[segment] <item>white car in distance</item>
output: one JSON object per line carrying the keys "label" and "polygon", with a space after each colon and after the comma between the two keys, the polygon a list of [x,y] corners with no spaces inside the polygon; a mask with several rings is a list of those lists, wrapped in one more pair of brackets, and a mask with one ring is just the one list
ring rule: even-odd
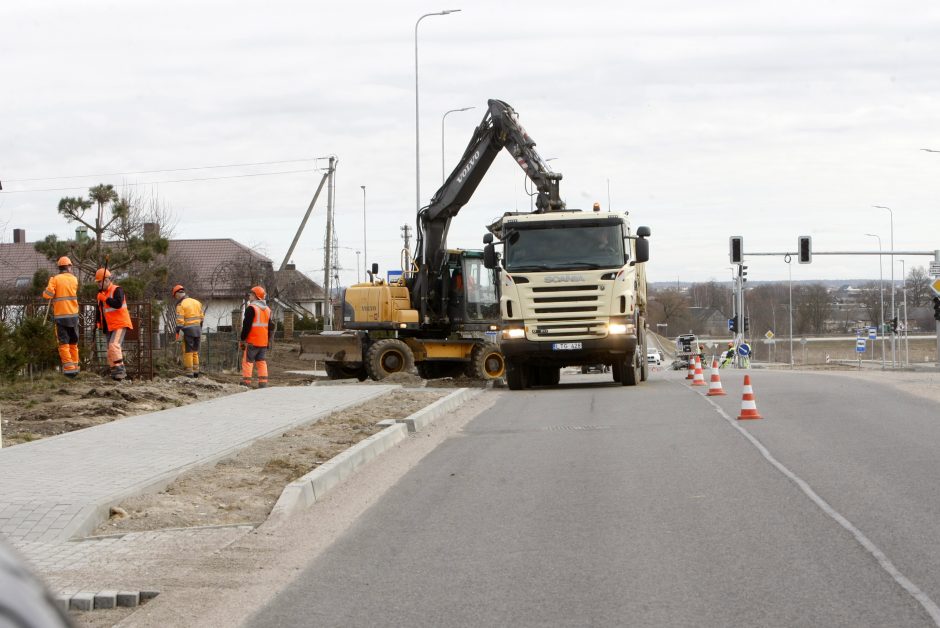
{"label": "white car in distance", "polygon": [[647,360],[649,364],[661,365],[662,359],[660,352],[656,349],[648,349],[647,354]]}

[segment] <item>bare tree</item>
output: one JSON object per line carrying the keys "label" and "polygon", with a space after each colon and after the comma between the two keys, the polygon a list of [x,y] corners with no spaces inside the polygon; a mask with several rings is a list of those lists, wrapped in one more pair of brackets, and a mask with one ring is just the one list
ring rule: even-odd
{"label": "bare tree", "polygon": [[824,285],[818,283],[807,286],[802,286],[799,291],[799,301],[796,309],[797,315],[797,326],[801,332],[811,332],[819,335],[826,331],[826,326],[832,307],[832,299]]}
{"label": "bare tree", "polygon": [[687,298],[674,289],[659,290],[650,297],[650,303],[648,319],[650,324],[664,323],[670,326],[673,331],[686,328],[690,324],[689,307]]}
{"label": "bare tree", "polygon": [[910,307],[919,307],[931,304],[931,299],[933,295],[930,287],[931,279],[923,266],[911,267],[905,282]]}

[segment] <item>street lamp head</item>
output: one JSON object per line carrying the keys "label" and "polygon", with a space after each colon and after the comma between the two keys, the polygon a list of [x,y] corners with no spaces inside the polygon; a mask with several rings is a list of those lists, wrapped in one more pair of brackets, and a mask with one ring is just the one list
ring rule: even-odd
{"label": "street lamp head", "polygon": [[890,207],[875,205],[871,206],[874,208],[885,209],[889,211],[892,211]]}
{"label": "street lamp head", "polygon": [[363,190],[367,189],[366,188],[366,186],[364,185],[360,185],[360,188]]}
{"label": "street lamp head", "polygon": [[447,15],[453,13],[459,12],[462,10],[460,9],[447,9],[449,10],[444,10],[439,13],[439,15]]}

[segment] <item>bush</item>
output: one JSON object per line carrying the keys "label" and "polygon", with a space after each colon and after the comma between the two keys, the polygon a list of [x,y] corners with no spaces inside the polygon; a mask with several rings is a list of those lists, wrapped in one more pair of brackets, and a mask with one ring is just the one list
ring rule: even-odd
{"label": "bush", "polygon": [[54,367],[59,361],[56,336],[53,323],[38,316],[33,316],[22,319],[13,332],[12,339],[19,353],[21,353],[26,363],[40,370]]}

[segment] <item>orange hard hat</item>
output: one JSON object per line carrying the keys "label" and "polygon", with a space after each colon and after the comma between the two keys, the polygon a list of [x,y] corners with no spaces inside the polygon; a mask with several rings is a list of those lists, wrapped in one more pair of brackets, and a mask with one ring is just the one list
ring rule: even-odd
{"label": "orange hard hat", "polygon": [[185,290],[184,286],[178,284],[173,287],[171,292],[172,296],[175,296],[177,292],[181,291],[185,291]]}
{"label": "orange hard hat", "polygon": [[250,289],[250,292],[254,294],[257,298],[262,300],[266,298],[266,292],[264,288],[260,286],[255,286]]}
{"label": "orange hard hat", "polygon": [[71,266],[72,264],[71,260],[66,256],[63,256],[59,258],[57,262],[57,266],[61,267],[64,266]]}
{"label": "orange hard hat", "polygon": [[99,268],[95,274],[95,281],[100,282],[107,278],[111,278],[111,272],[104,268]]}

